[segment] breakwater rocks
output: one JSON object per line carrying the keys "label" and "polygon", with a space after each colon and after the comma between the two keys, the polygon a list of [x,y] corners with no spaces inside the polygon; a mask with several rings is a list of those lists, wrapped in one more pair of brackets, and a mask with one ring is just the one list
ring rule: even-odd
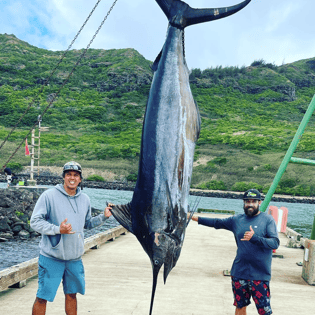
{"label": "breakwater rocks", "polygon": [[[45,189],[10,188],[8,189],[0,189],[0,242],[4,242],[8,240],[21,239],[23,240],[38,236],[40,235],[30,227],[30,219],[36,203],[40,195]],[[103,211],[92,207],[92,216],[97,215]]]}
{"label": "breakwater rocks", "polygon": [[37,236],[38,234],[30,228],[29,221],[36,202],[39,196],[40,196],[40,192],[34,191],[27,191],[23,189],[19,190],[15,189],[0,189],[0,241],[5,241],[9,239],[19,238],[20,239],[27,239],[31,237]]}

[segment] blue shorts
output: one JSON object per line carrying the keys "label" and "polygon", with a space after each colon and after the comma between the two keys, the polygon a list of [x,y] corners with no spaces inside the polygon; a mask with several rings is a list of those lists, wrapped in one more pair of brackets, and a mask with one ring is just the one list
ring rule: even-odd
{"label": "blue shorts", "polygon": [[79,293],[83,295],[85,294],[85,280],[84,269],[83,264],[81,259],[76,261],[67,261],[54,259],[41,255],[40,254],[38,264],[38,285],[37,298],[43,299],[53,303],[57,291],[62,279],[63,281],[63,288],[64,294],[72,294]]}
{"label": "blue shorts", "polygon": [[251,303],[250,298],[252,297],[255,303],[259,315],[268,315],[272,314],[272,310],[270,306],[270,296],[269,281],[263,281],[247,280],[239,279],[235,277],[232,277],[232,287],[234,295],[234,305],[238,308],[242,308],[247,306]]}

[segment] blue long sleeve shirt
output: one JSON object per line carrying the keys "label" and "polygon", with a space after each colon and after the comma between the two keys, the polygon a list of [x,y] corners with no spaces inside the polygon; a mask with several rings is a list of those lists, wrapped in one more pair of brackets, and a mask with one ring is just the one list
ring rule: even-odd
{"label": "blue long sleeve shirt", "polygon": [[[235,215],[225,219],[208,218],[198,217],[198,224],[216,228],[214,229],[225,229],[233,232],[237,246],[237,253],[232,266],[231,276],[246,280],[255,280],[270,281],[271,275],[272,250],[278,248],[280,243],[276,226],[276,224],[272,216],[265,213],[260,213],[252,218],[244,214]],[[250,231],[250,227],[251,225],[255,233],[249,241],[240,241],[244,236],[245,232]]]}

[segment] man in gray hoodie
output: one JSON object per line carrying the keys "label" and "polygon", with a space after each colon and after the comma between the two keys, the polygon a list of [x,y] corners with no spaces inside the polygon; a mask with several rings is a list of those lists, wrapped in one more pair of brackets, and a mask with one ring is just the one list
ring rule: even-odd
{"label": "man in gray hoodie", "polygon": [[41,195],[36,204],[31,219],[31,228],[41,234],[42,238],[40,244],[40,254],[38,263],[39,267],[38,274],[38,289],[35,302],[33,308],[32,315],[41,315],[46,313],[46,307],[47,301],[53,302],[58,288],[62,279],[66,302],[65,309],[67,315],[77,315],[77,304],[76,293],[85,294],[84,268],[81,257],[84,252],[84,229],[91,229],[100,225],[111,216],[111,207],[106,207],[104,213],[92,218],[90,200],[88,196],[82,192],[79,186],[82,180],[82,167],[77,163],[72,161],[65,164],[63,168],[63,172],[64,184],[57,185],[53,188],[46,191]]}

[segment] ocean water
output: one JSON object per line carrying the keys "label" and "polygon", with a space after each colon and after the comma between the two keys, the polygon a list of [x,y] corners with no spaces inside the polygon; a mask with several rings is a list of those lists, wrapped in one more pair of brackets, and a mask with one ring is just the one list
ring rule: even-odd
{"label": "ocean water", "polygon": [[[311,234],[315,213],[315,204],[294,203],[280,202],[272,202],[269,204],[279,207],[286,207],[288,210],[288,218],[287,225],[303,235],[304,237],[309,238]],[[84,188],[84,192],[90,197],[92,206],[99,209],[103,209],[107,201],[116,204],[124,204],[128,202],[132,199],[133,192],[129,191],[112,190],[98,189]],[[212,197],[207,197],[189,196],[189,203],[192,209],[200,197],[198,208],[206,209],[229,210],[235,211],[236,214],[243,213],[243,201],[240,199],[216,198]]]}
{"label": "ocean water", "polygon": [[[39,250],[38,245],[41,237],[25,240],[16,240],[0,243],[0,270],[4,269],[39,256]],[[276,202],[272,202],[269,204],[279,207],[286,207],[288,210],[288,220],[287,225],[307,238],[309,238],[311,234],[315,213],[315,205],[311,204]],[[107,201],[116,204],[124,204],[129,202],[132,198],[133,192],[129,191],[100,189],[84,188],[84,192],[90,197],[92,207],[99,209],[104,209]],[[192,209],[199,201],[198,208],[208,209],[227,210],[235,211],[236,214],[243,213],[243,201],[239,199],[205,197],[189,196],[189,203]],[[104,225],[92,230],[85,231],[85,238],[114,227],[119,223],[112,217],[104,223]],[[0,188],[6,188],[6,183],[0,183]]]}
{"label": "ocean water", "polygon": [[[303,235],[304,237],[309,238],[312,230],[315,214],[315,204],[296,203],[278,202],[272,202],[269,204],[279,207],[286,207],[288,210],[288,220],[287,225]],[[84,188],[83,192],[85,192],[90,198],[92,207],[99,209],[104,209],[107,201],[116,204],[124,204],[129,202],[132,198],[133,192],[131,191],[115,190]],[[216,198],[212,197],[205,197],[189,196],[189,203],[191,208],[199,201],[198,208],[208,209],[229,210],[235,211],[236,214],[243,213],[243,201],[240,199]],[[7,184],[3,183],[0,183],[0,188],[5,188]]]}

